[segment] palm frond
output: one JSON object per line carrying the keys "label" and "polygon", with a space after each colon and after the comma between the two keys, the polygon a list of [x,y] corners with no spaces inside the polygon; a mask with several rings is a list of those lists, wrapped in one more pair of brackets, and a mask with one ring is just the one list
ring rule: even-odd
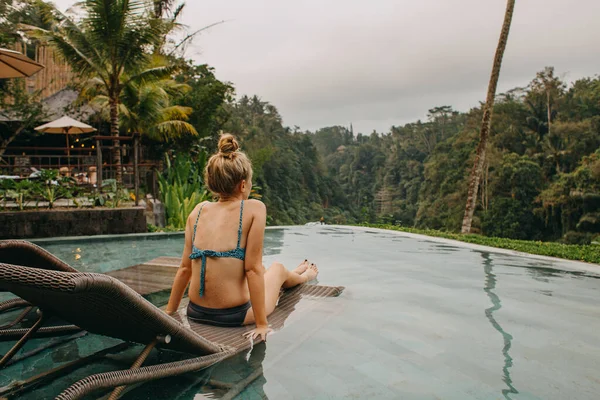
{"label": "palm frond", "polygon": [[153,82],[170,78],[173,74],[179,70],[179,67],[174,65],[165,65],[147,69],[139,72],[129,77],[124,83],[125,86],[131,83],[140,84],[144,83]]}
{"label": "palm frond", "polygon": [[167,141],[170,139],[180,137],[184,135],[198,135],[198,133],[194,127],[187,122],[183,121],[176,120],[174,121],[166,121],[159,124],[154,127],[149,134],[154,137],[162,140]]}
{"label": "palm frond", "polygon": [[80,93],[80,97],[88,99],[91,99],[101,94],[106,95],[106,86],[103,80],[99,76],[94,76],[84,81],[81,86]]}
{"label": "palm frond", "polygon": [[59,34],[50,33],[48,37],[49,41],[58,51],[59,55],[67,61],[75,71],[82,76],[90,76],[94,73],[108,85],[106,71],[101,64],[80,50],[80,46],[75,46],[72,42]]}
{"label": "palm frond", "polygon": [[189,34],[175,46],[174,46],[173,50],[169,53],[169,55],[173,55],[181,46],[185,46],[188,42],[192,41],[198,34],[215,26],[222,24],[226,22],[227,21],[223,20],[211,24],[202,28],[199,29]]}
{"label": "palm frond", "polygon": [[172,80],[164,80],[166,81],[161,81],[161,85],[165,92],[171,97],[176,97],[181,96],[189,92],[192,88],[188,84],[182,83]]}
{"label": "palm frond", "polygon": [[110,121],[110,115],[109,98],[104,95],[97,95],[89,100],[89,104],[95,109],[98,110],[99,117],[104,121]]}
{"label": "palm frond", "polygon": [[162,111],[164,120],[187,120],[193,111],[192,107],[178,106],[165,107]]}

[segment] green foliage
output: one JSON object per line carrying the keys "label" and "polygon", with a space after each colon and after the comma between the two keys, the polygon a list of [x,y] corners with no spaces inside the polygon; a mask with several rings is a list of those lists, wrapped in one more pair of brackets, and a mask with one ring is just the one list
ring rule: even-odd
{"label": "green foliage", "polygon": [[[15,40],[11,33],[14,32],[15,28],[14,24],[10,18],[2,18],[0,21],[0,47],[6,47],[10,44]],[[0,2],[0,15],[6,16],[10,16],[13,0],[5,0]]]}
{"label": "green foliage", "polygon": [[331,219],[341,214],[340,221],[352,219],[343,209],[347,209],[347,202],[341,188],[325,172],[325,167],[314,144],[310,135],[283,127],[281,117],[275,107],[255,96],[251,98],[244,96],[237,102],[228,104],[227,112],[230,116],[229,121],[224,126],[224,130],[236,134],[240,140],[242,148],[252,160],[254,170],[253,183],[259,188],[258,193],[268,209],[268,224],[275,225],[301,224],[311,221],[317,221],[326,214]]}
{"label": "green foliage", "polygon": [[[176,75],[174,81],[170,81],[169,86],[178,90],[168,90],[170,110],[180,110],[185,112],[185,122],[194,129],[197,134],[191,135],[169,135],[169,142],[159,140],[161,135],[143,135],[143,144],[147,146],[150,151],[146,154],[154,159],[162,159],[165,152],[172,151],[185,152],[212,138],[216,138],[230,114],[225,103],[231,101],[234,91],[231,84],[222,82],[215,77],[214,69],[206,65],[193,65],[189,62],[184,62],[180,60],[175,60],[179,70]],[[145,124],[145,119],[140,119],[142,125]]]}
{"label": "green foliage", "polygon": [[89,200],[93,208],[98,206],[101,207],[105,206],[106,202],[106,196],[105,194],[100,192],[101,191],[92,191],[87,197]]}
{"label": "green foliage", "polygon": [[8,146],[16,139],[27,134],[35,135],[33,128],[43,121],[46,115],[40,100],[39,91],[29,93],[26,87],[26,83],[24,79],[14,79],[8,80],[2,79],[0,82],[0,120],[11,121],[18,120],[18,123],[5,122],[0,122],[0,149],[0,155],[4,154],[4,149]]}
{"label": "green foliage", "polygon": [[199,149],[196,155],[178,154],[171,157],[165,155],[165,169],[163,174],[159,176],[159,180],[160,200],[164,203],[166,212],[167,224],[176,229],[184,229],[189,215],[197,204],[208,199],[209,195],[205,188],[202,176],[207,160],[207,155],[205,149]]}
{"label": "green foliage", "polygon": [[39,177],[40,181],[35,187],[35,192],[40,198],[48,203],[48,208],[53,208],[55,202],[60,199],[68,198],[72,198],[75,191],[74,182],[71,178],[60,178],[58,170],[42,170]]}
{"label": "green foliage", "polygon": [[162,195],[164,200],[165,208],[167,211],[167,225],[177,229],[184,229],[186,225],[187,219],[197,204],[207,199],[203,195],[196,192],[192,193],[188,198],[183,195],[183,188],[180,186],[168,186]]}
{"label": "green foliage", "polygon": [[117,208],[121,206],[123,202],[129,199],[129,194],[128,190],[121,185],[116,179],[107,179],[102,182],[103,194],[97,196],[93,196],[94,202],[98,201],[97,205],[106,205],[112,208]]}
{"label": "green foliage", "polygon": [[188,107],[192,109],[188,122],[195,128],[201,138],[216,134],[226,120],[228,115],[223,106],[225,102],[231,100],[234,93],[233,86],[229,83],[220,81],[215,77],[214,69],[206,65],[192,65],[191,62],[185,64],[180,73],[176,78],[176,81],[181,84],[185,84],[189,87],[188,91],[180,93],[174,97],[174,101],[177,105]]}
{"label": "green foliage", "polygon": [[6,200],[10,200],[16,203],[18,210],[22,211],[28,202],[32,201],[32,195],[36,190],[37,186],[36,183],[28,180],[22,180],[18,181],[10,180],[3,180],[4,200],[6,203]]}
{"label": "green foliage", "polygon": [[[173,70],[169,65],[168,60],[159,56],[155,56],[150,66],[152,74],[138,75],[132,78],[127,77],[123,78],[126,83],[121,92],[119,100],[119,123],[121,131],[129,133],[136,132],[158,141],[169,141],[187,135],[198,135],[196,129],[187,122],[192,111],[190,107],[173,104],[173,99],[183,95],[191,89],[188,85],[175,82],[170,76]],[[110,121],[109,104],[109,97],[106,91],[106,87],[100,78],[91,78],[85,84],[82,91],[82,97],[86,98],[101,110],[101,116],[106,122]]]}
{"label": "green foliage", "polygon": [[[546,68],[525,88],[517,88],[499,96],[495,104],[487,154],[473,226],[475,232],[517,239],[574,240],[589,242],[600,232],[596,223],[600,208],[599,162],[593,153],[600,147],[600,78],[581,79],[568,88],[556,75],[552,68]],[[427,120],[391,128],[389,133],[364,136],[342,127],[323,128],[311,136],[324,166],[324,174],[342,189],[343,197],[337,204],[363,222],[391,222],[422,229],[460,231],[467,191],[467,177],[473,162],[474,152],[482,117],[481,108],[474,108],[466,113],[455,112],[448,105],[431,109]]]}
{"label": "green foliage", "polygon": [[160,227],[157,226],[152,224],[147,224],[147,229],[149,233],[166,232],[180,232],[183,230],[180,228],[176,228],[172,226]]}
{"label": "green foliage", "polygon": [[600,233],[600,224],[597,219],[600,212],[600,149],[593,154],[584,157],[580,165],[572,172],[559,174],[551,185],[541,192],[538,198],[542,204],[541,212],[551,226],[562,227],[558,233],[563,235],[563,240],[568,243],[575,242],[585,242],[589,243],[594,235]]}
{"label": "green foliage", "polygon": [[50,30],[61,20],[61,16],[56,12],[55,7],[51,4],[42,0],[2,0],[0,3],[0,33],[0,47],[11,48],[11,45],[22,39],[23,31],[29,26],[39,27],[46,30]]}
{"label": "green foliage", "polygon": [[65,18],[60,29],[45,32],[44,35],[58,50],[77,72],[84,76],[98,76],[106,86],[110,96],[118,95],[123,85],[124,72],[126,68],[130,71],[136,70],[141,73],[147,72],[144,68],[150,64],[150,51],[161,42],[164,27],[158,19],[148,13],[147,4],[142,0],[87,0],[80,3],[84,16],[81,20],[75,21]]}
{"label": "green foliage", "polygon": [[543,224],[534,213],[531,207],[541,189],[543,179],[541,167],[526,156],[525,157],[512,153],[504,155],[500,168],[492,172],[493,182],[492,191],[495,195],[490,201],[489,207],[482,212],[482,230],[486,235],[518,239],[537,239],[541,234],[535,230]]}
{"label": "green foliage", "polygon": [[125,201],[130,200],[129,192],[113,179],[103,180],[102,192],[81,193],[80,189],[72,178],[66,177],[60,177],[57,170],[41,170],[36,181],[25,179],[16,181],[11,179],[0,180],[0,202],[5,210],[9,201],[16,204],[18,210],[23,210],[34,202],[36,209],[40,201],[48,202],[48,208],[53,208],[59,199],[71,199],[77,208],[85,207],[85,199],[90,201],[92,207],[101,206],[107,206],[113,208],[121,207]]}
{"label": "green foliage", "polygon": [[572,245],[550,242],[518,240],[494,237],[489,237],[472,234],[465,235],[457,233],[446,232],[434,230],[410,228],[390,225],[370,224],[360,224],[360,226],[392,230],[424,235],[456,240],[464,242],[499,248],[507,249],[527,253],[594,263],[600,263],[600,246],[596,245]]}
{"label": "green foliage", "polygon": [[6,207],[7,196],[8,184],[9,180],[3,180],[5,179],[1,180],[0,181],[0,209],[4,210]]}
{"label": "green foliage", "polygon": [[565,234],[561,241],[566,244],[577,245],[590,245],[592,238],[592,234],[583,232],[570,231]]}

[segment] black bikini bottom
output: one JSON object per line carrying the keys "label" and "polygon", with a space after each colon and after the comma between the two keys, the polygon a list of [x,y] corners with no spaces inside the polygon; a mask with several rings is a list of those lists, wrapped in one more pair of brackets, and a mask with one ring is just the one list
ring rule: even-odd
{"label": "black bikini bottom", "polygon": [[212,325],[226,327],[237,327],[242,326],[248,310],[252,307],[250,301],[242,305],[230,308],[220,309],[209,308],[200,306],[193,303],[189,302],[187,313],[188,318],[196,322]]}

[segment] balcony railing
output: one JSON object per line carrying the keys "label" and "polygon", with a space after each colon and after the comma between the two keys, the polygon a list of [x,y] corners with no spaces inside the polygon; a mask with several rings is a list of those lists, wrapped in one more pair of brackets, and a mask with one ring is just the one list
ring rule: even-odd
{"label": "balcony railing", "polygon": [[[105,136],[98,136],[94,138],[96,144],[86,148],[78,148],[73,146],[69,149],[62,147],[10,147],[6,149],[8,153],[0,156],[0,176],[21,179],[35,176],[35,172],[44,169],[54,169],[59,171],[62,176],[73,177],[78,184],[91,186],[101,191],[102,182],[117,177],[117,164],[113,158],[113,151],[115,147],[112,145],[114,138]],[[136,200],[137,198],[140,184],[145,187],[146,191],[155,197],[158,195],[156,177],[157,171],[161,169],[161,162],[143,160],[143,151],[137,137],[120,137],[121,161],[121,177],[123,186],[136,190]]]}

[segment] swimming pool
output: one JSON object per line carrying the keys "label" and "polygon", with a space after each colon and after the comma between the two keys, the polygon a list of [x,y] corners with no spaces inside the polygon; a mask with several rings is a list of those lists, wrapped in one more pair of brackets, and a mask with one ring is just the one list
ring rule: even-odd
{"label": "swimming pool", "polygon": [[[237,398],[302,399],[372,398],[391,399],[595,399],[600,391],[600,343],[597,332],[600,327],[600,276],[590,272],[576,272],[581,265],[570,262],[518,256],[445,241],[407,236],[400,233],[377,230],[311,226],[267,230],[265,248],[265,265],[277,260],[293,267],[306,257],[319,263],[321,284],[347,286],[341,297],[321,300],[318,308],[310,314],[291,320],[288,326],[271,337],[267,345],[256,346],[250,354],[241,354],[207,371],[149,383],[132,388],[123,398],[132,400],[154,398],[176,399],[229,398],[231,393],[242,391]],[[40,243],[76,268],[88,271],[105,271],[122,268],[162,255],[178,256],[181,252],[182,235],[167,235],[157,239],[97,240]],[[118,341],[89,335],[40,354],[37,358],[6,369],[0,376],[0,386],[29,376],[43,368],[88,354]],[[136,351],[130,351],[62,378],[48,387],[26,394],[23,398],[44,398],[54,396],[75,380],[93,373],[127,366]],[[235,391],[229,385],[245,380],[251,382]],[[171,357],[167,352],[153,357]]]}

